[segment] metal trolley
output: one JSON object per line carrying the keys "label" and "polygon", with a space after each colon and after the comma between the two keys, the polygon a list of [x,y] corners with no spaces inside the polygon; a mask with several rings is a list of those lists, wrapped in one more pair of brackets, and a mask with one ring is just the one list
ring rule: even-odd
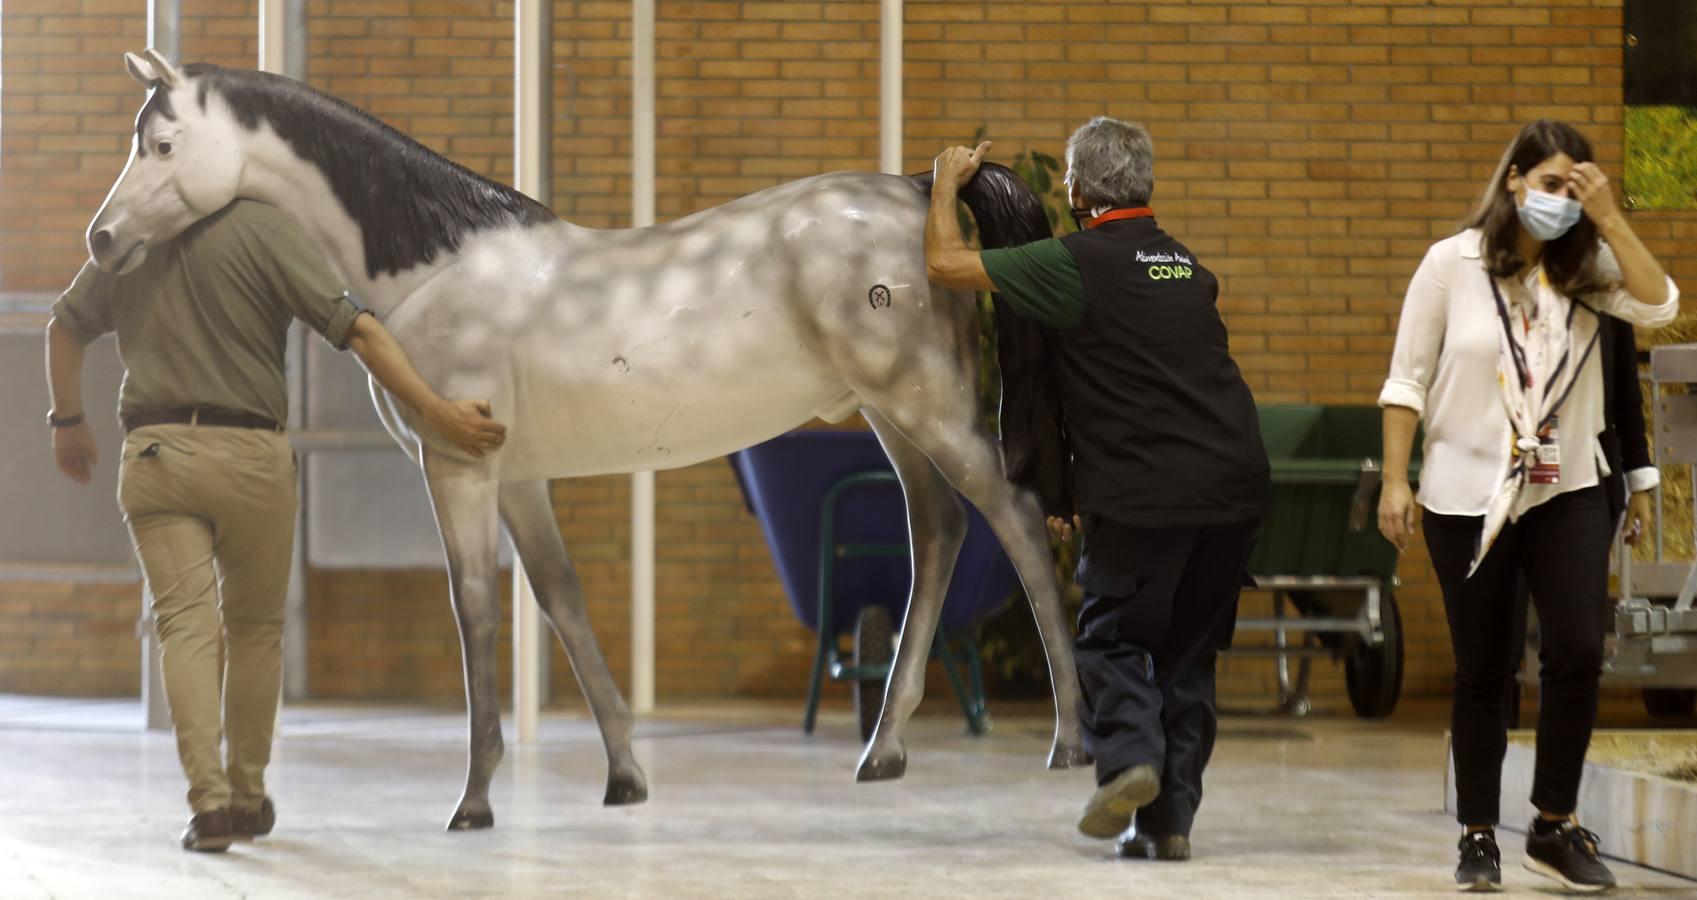
{"label": "metal trolley", "polygon": [[[1376,510],[1381,478],[1381,412],[1376,406],[1270,405],[1259,407],[1261,432],[1271,463],[1273,488],[1267,520],[1249,569],[1259,588],[1274,592],[1273,618],[1237,620],[1237,632],[1272,633],[1273,646],[1228,650],[1232,657],[1271,657],[1276,661],[1281,711],[1300,716],[1309,710],[1308,688],[1313,658],[1327,656],[1344,663],[1349,699],[1358,716],[1371,719],[1390,715],[1399,699],[1403,675],[1403,628],[1395,594],[1398,551],[1377,532]],[[1419,438],[1415,439],[1410,477],[1417,475]]]}
{"label": "metal trolley", "polygon": [[[1607,682],[1641,686],[1646,709],[1653,715],[1689,717],[1697,713],[1697,610],[1692,603],[1697,593],[1697,562],[1670,562],[1665,559],[1664,494],[1658,487],[1655,497],[1655,561],[1635,564],[1625,546],[1617,547],[1619,604],[1613,618],[1613,652],[1604,669]],[[1697,457],[1697,343],[1652,348],[1649,378],[1653,403],[1653,437],[1658,463],[1689,465],[1693,497],[1697,497]],[[1685,385],[1689,393],[1663,393],[1663,385]]]}

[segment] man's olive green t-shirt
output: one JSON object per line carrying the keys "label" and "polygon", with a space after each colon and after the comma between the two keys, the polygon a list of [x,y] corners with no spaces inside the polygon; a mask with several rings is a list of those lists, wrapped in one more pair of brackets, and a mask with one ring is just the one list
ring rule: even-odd
{"label": "man's olive green t-shirt", "polygon": [[1082,274],[1076,260],[1060,239],[1050,238],[1019,246],[981,251],[981,261],[997,292],[1017,315],[1037,321],[1053,330],[1064,331],[1078,326],[1086,314],[1088,303]]}
{"label": "man's olive green t-shirt", "polygon": [[284,368],[287,329],[292,318],[299,318],[339,350],[345,348],[353,321],[362,313],[296,223],[280,209],[254,201],[238,200],[155,248],[134,272],[113,276],[88,263],[51,309],[55,319],[84,344],[115,330],[125,372],[118,409],[120,420],[139,412],[198,406],[263,416],[280,423],[287,418],[288,402]]}

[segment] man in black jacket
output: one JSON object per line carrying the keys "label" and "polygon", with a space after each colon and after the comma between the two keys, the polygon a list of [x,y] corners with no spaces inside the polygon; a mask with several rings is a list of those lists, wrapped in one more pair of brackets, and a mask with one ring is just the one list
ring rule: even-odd
{"label": "man in black jacket", "polygon": [[1075,577],[1085,593],[1076,647],[1083,692],[1086,745],[1096,760],[1099,785],[1077,827],[1092,838],[1121,837],[1121,854],[1180,859],[1189,857],[1189,837],[1215,735],[1214,675],[1217,652],[1230,644],[1240,589],[1269,496],[1270,476],[1253,397],[1229,351],[1227,333],[1217,309],[1218,282],[1189,249],[1159,228],[1148,205],[1153,186],[1151,140],[1142,127],[1100,116],[1073,134],[1066,152],[1072,206],[1083,230],[1062,238],[980,253],[965,247],[955,220],[955,191],[970,179],[989,146],[950,149],[938,157],[926,238],[928,274],[937,285],[962,290],[993,290],[1017,315],[1040,322],[1046,331],[1070,448],[1076,510],[1050,510],[1052,528],[1070,534],[1069,518],[1084,530],[1084,551]]}

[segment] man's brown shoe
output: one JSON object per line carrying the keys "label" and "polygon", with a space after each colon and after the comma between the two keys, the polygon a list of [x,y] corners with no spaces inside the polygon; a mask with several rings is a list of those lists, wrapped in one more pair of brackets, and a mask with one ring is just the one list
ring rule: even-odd
{"label": "man's brown shoe", "polygon": [[181,845],[186,850],[204,852],[224,852],[229,848],[233,840],[231,828],[231,819],[229,811],[225,809],[217,809],[196,814],[190,820],[181,837]]}
{"label": "man's brown shoe", "polygon": [[262,837],[270,834],[274,828],[276,817],[274,806],[270,798],[265,797],[258,809],[244,809],[234,806],[230,811],[231,831],[237,840],[251,840],[256,837]]}

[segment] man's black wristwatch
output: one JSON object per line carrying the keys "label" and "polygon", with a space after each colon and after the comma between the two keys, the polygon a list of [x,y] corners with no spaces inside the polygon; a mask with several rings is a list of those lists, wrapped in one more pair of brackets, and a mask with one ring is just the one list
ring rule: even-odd
{"label": "man's black wristwatch", "polygon": [[84,414],[79,413],[75,415],[63,418],[57,418],[51,410],[47,417],[47,421],[50,427],[57,428],[73,427],[82,424],[84,420]]}

